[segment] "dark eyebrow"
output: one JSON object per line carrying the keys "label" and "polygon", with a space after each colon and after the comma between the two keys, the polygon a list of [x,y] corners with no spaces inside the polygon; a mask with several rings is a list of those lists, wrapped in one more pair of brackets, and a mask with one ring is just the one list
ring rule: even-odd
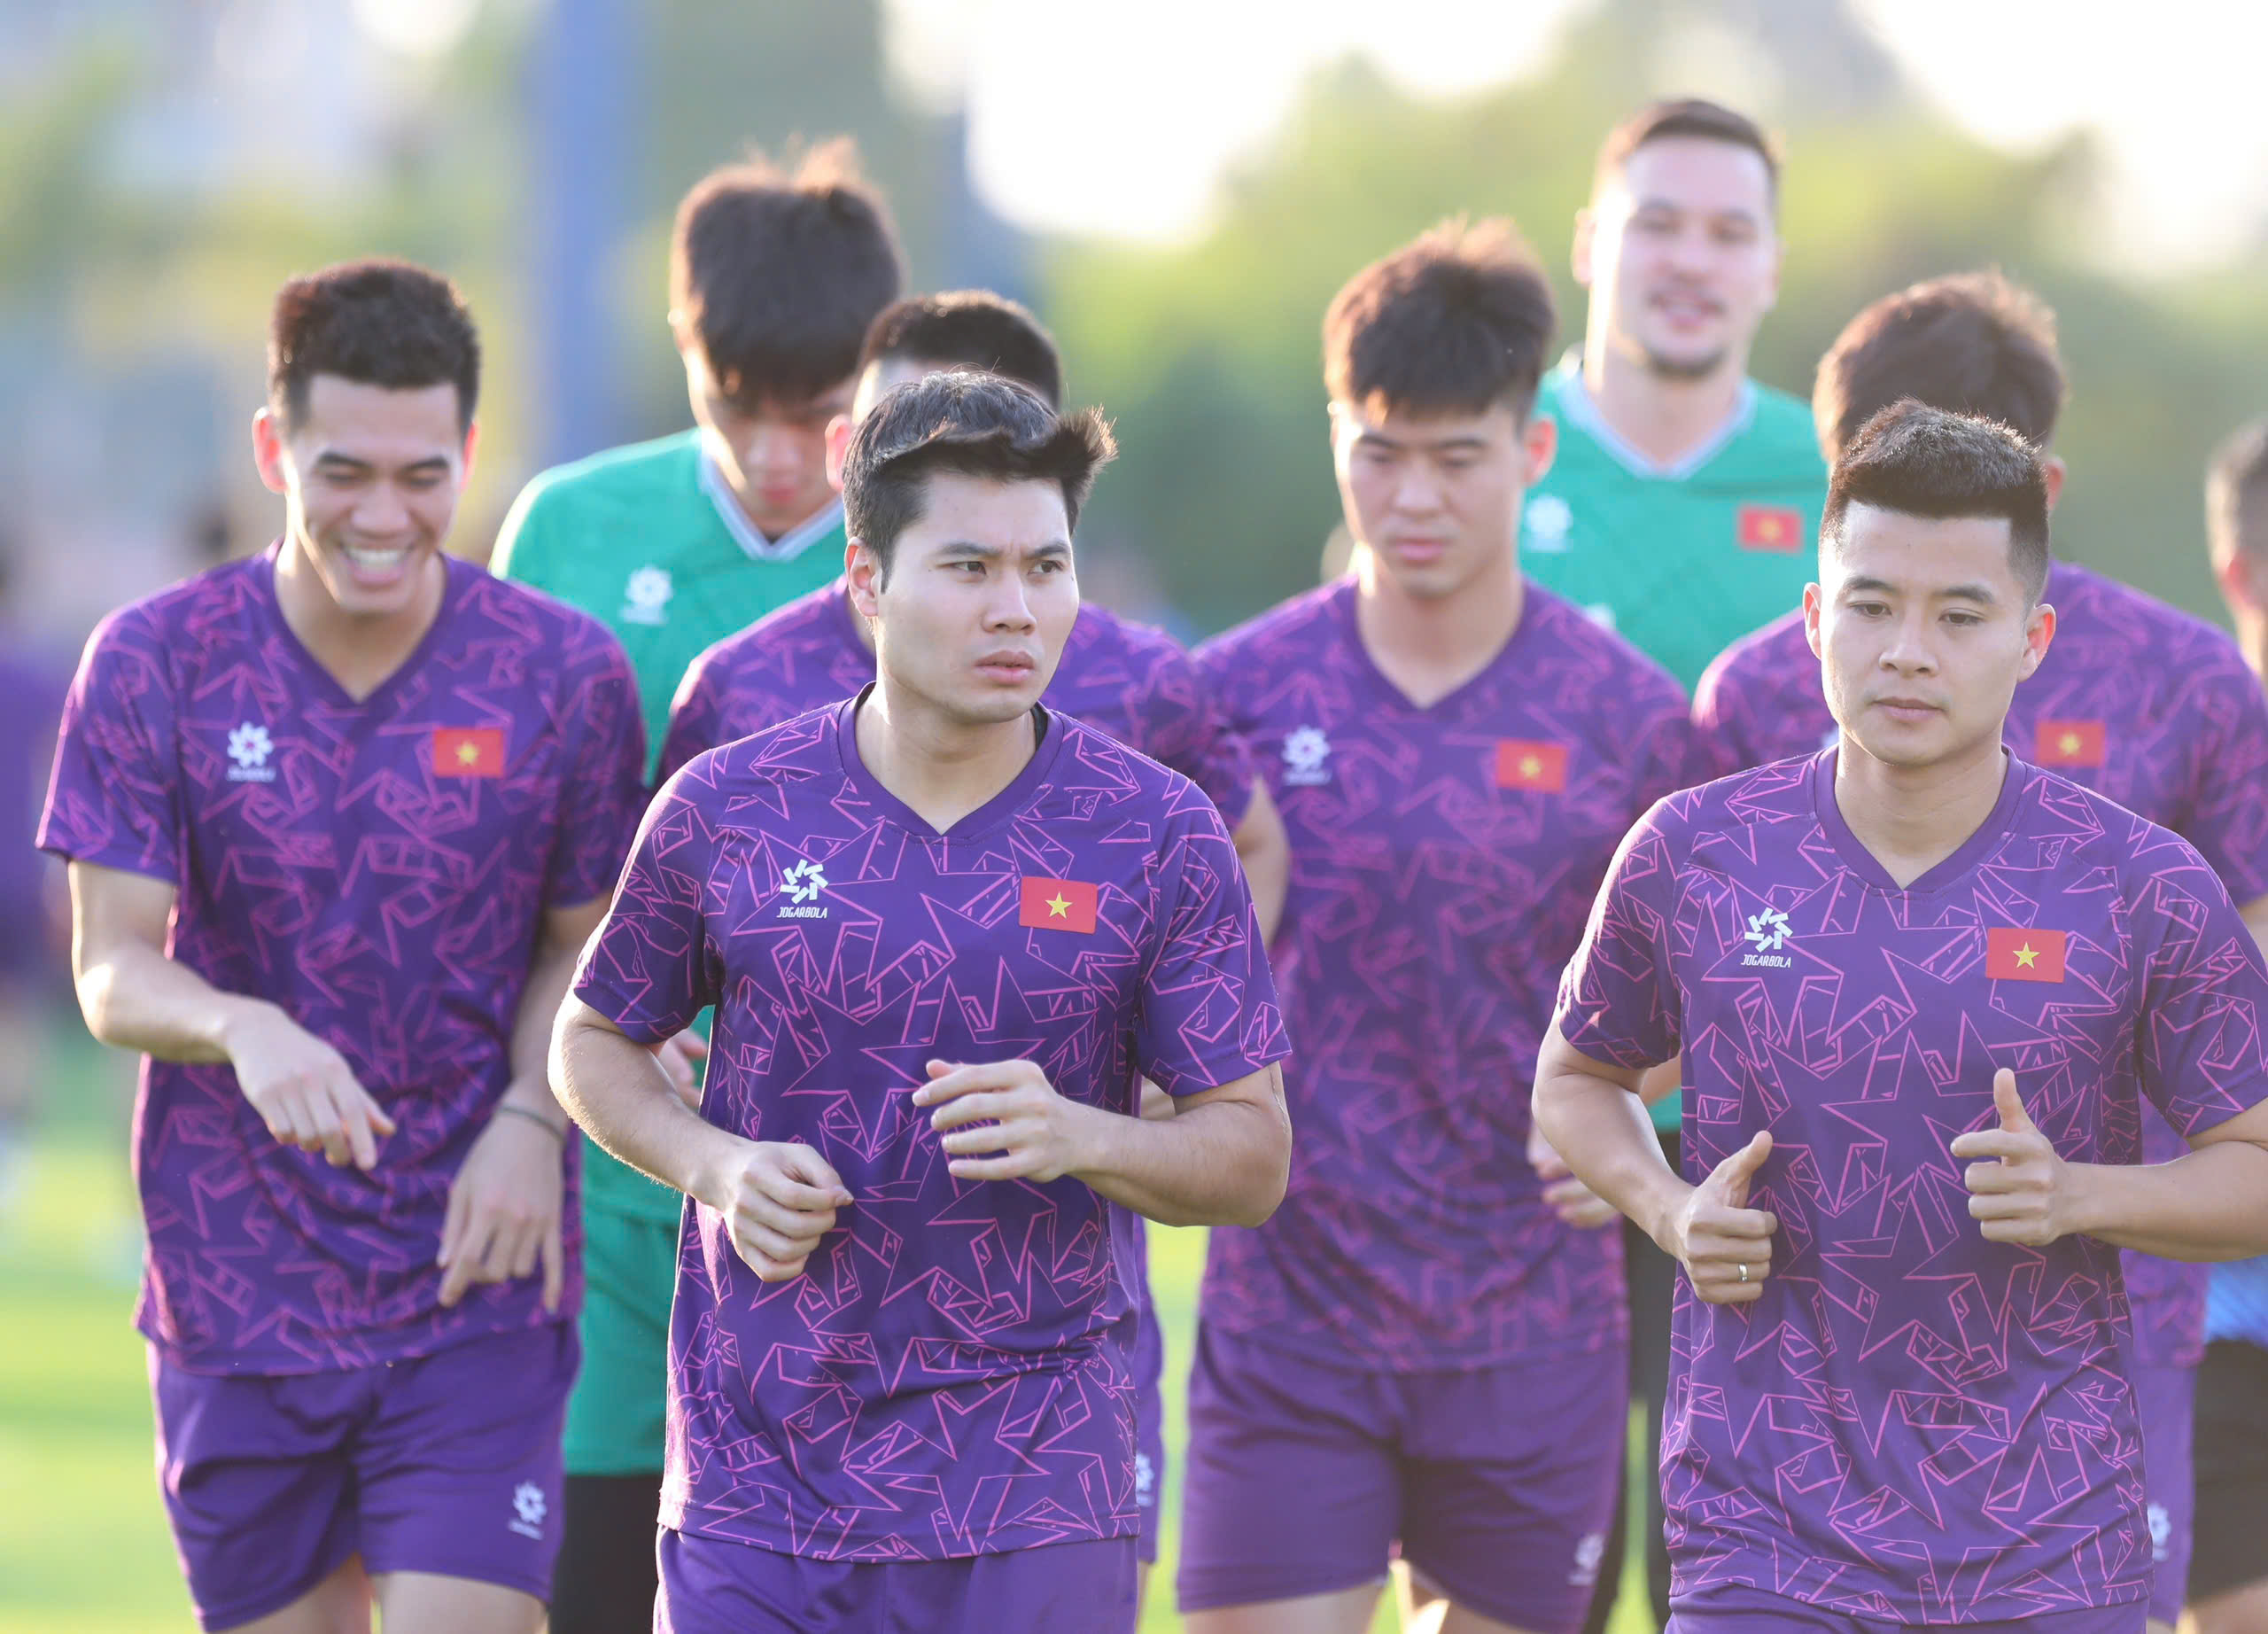
{"label": "dark eyebrow", "polygon": [[[955,540],[937,547],[936,555],[939,559],[996,561],[1003,557],[1008,553],[998,547],[966,540]],[[1071,548],[1068,540],[1057,539],[1033,549],[1029,554],[1035,558],[1068,556]]]}
{"label": "dark eyebrow", "polygon": [[1735,219],[1752,226],[1760,226],[1763,220],[1749,208],[1738,206],[1713,209],[1684,206],[1674,200],[1656,197],[1650,197],[1635,202],[1633,214],[1657,211],[1680,214],[1697,214],[1713,220]]}
{"label": "dark eyebrow", "polygon": [[[1980,583],[1963,583],[1946,587],[1934,593],[1937,600],[1967,600],[1988,605],[1996,605],[2000,599],[1989,586]],[[1867,576],[1854,576],[1845,580],[1838,593],[1841,596],[1861,593],[1875,594],[1897,594],[1900,587],[1887,581]]]}
{"label": "dark eyebrow", "polygon": [[[377,468],[369,463],[337,450],[325,449],[319,454],[314,463],[315,466],[361,473],[374,471]],[[400,474],[445,474],[451,468],[447,456],[433,455],[403,467]]]}
{"label": "dark eyebrow", "polygon": [[[1433,440],[1421,440],[1415,445],[1426,452],[1468,451],[1484,450],[1487,446],[1487,440],[1482,436],[1468,434]],[[1372,430],[1365,429],[1358,432],[1356,442],[1379,445],[1398,452],[1410,446]]]}

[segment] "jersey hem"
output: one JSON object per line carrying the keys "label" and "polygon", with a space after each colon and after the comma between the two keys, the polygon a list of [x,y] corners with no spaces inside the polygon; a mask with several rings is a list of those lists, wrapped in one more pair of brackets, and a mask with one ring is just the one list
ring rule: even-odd
{"label": "jersey hem", "polygon": [[[580,1277],[563,1296],[558,1310],[541,1311],[540,1320],[520,1317],[466,1325],[427,1343],[410,1342],[397,1346],[367,1345],[370,1335],[353,1333],[339,1336],[364,1342],[368,1348],[357,1358],[328,1365],[310,1363],[300,1358],[271,1358],[240,1351],[221,1352],[217,1366],[211,1348],[185,1350],[153,1333],[146,1316],[137,1315],[135,1328],[167,1366],[179,1371],[206,1377],[302,1377],[348,1373],[441,1354],[460,1345],[505,1334],[558,1327],[574,1328],[581,1311]],[[277,1358],[295,1365],[276,1366]]]}
{"label": "jersey hem", "polygon": [[[910,1540],[903,1532],[854,1533],[843,1538],[840,1547],[824,1551],[798,1550],[783,1539],[770,1542],[736,1530],[720,1529],[703,1506],[675,1501],[665,1496],[659,1510],[659,1525],[683,1535],[764,1550],[772,1553],[836,1564],[888,1564],[905,1560],[902,1554],[864,1556],[866,1550],[900,1547]],[[995,1546],[917,1552],[914,1558],[926,1561],[967,1560],[990,1555],[1015,1553],[1062,1543],[1084,1542],[1138,1541],[1142,1529],[1138,1511],[1110,1519],[1110,1529],[1088,1537],[1054,1537],[1031,1542]],[[771,1537],[781,1538],[777,1529],[766,1528]]]}

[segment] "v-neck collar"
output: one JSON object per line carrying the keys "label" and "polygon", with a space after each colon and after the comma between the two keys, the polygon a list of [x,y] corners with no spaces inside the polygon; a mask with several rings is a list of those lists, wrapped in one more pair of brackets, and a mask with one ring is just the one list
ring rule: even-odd
{"label": "v-neck collar", "polygon": [[1060,753],[1066,731],[1062,722],[1037,703],[1031,711],[1038,740],[1033,755],[1001,791],[944,829],[939,829],[884,787],[864,763],[857,747],[856,725],[859,712],[879,684],[870,681],[853,697],[835,707],[834,728],[842,767],[854,789],[889,819],[920,837],[960,840],[986,833],[1022,811],[1046,781]]}
{"label": "v-neck collar", "polygon": [[284,641],[334,708],[367,712],[380,708],[406,681],[423,669],[445,629],[452,621],[474,569],[443,552],[439,556],[445,575],[441,597],[433,619],[410,653],[365,696],[355,697],[308,648],[283,613],[276,576],[283,541],[279,538],[249,564],[261,609],[275,633]]}
{"label": "v-neck collar", "polygon": [[2004,751],[2005,768],[1999,797],[1983,822],[1954,852],[1907,885],[1900,886],[1870,850],[1857,837],[1842,813],[1834,791],[1839,745],[1832,744],[1815,754],[1811,770],[1815,812],[1828,838],[1845,867],[1869,885],[1888,893],[1915,896],[1934,894],[1957,883],[2008,835],[2017,805],[2034,775],[2024,761]]}
{"label": "v-neck collar", "polygon": [[742,551],[752,560],[773,563],[790,562],[832,531],[843,515],[839,499],[832,501],[811,517],[775,539],[768,539],[751,523],[706,449],[695,449],[700,484],[720,520]]}
{"label": "v-neck collar", "polygon": [[1427,704],[1419,704],[1384,672],[1370,650],[1361,630],[1358,614],[1359,589],[1352,575],[1342,580],[1332,597],[1332,610],[1361,681],[1381,702],[1403,713],[1422,717],[1451,712],[1466,696],[1492,681],[1522,646],[1538,617],[1540,596],[1534,582],[1524,583],[1521,611],[1513,631],[1494,655],[1477,672],[1447,693]]}
{"label": "v-neck collar", "polygon": [[1753,424],[1758,396],[1753,381],[1744,377],[1733,411],[1720,426],[1697,446],[1673,462],[1659,462],[1644,453],[1612,426],[1588,391],[1579,363],[1558,386],[1558,404],[1563,420],[1581,432],[1631,475],[1644,479],[1681,482],[1693,478]]}

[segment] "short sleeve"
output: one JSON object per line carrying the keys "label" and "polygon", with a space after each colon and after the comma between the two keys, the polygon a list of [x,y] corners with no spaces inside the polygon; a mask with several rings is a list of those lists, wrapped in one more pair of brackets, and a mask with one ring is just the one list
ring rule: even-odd
{"label": "short sleeve", "polygon": [[183,815],[173,685],[162,642],[131,609],[107,619],[92,635],[64,704],[46,805],[37,837],[41,848],[73,860],[144,875],[178,886],[183,882]]}
{"label": "short sleeve", "polygon": [[1247,1078],[1290,1054],[1281,1009],[1243,872],[1218,813],[1208,807],[1176,826],[1160,873],[1159,941],[1145,977],[1136,1045],[1138,1064],[1146,1076],[1172,1095],[1196,1093]]}
{"label": "short sleeve", "polygon": [[1665,817],[1669,805],[1655,805],[1626,836],[1598,895],[1580,945],[1563,975],[1554,1023],[1564,1039],[1584,1055],[1625,1068],[1648,1068],[1676,1056],[1682,1043],[1671,952],[1676,879]]}
{"label": "short sleeve", "polygon": [[495,576],[555,594],[551,567],[549,509],[544,502],[549,486],[540,476],[524,487],[505,517],[491,555],[490,568]]}
{"label": "short sleeve", "polygon": [[645,802],[645,735],[634,678],[625,656],[612,637],[593,625],[589,635],[596,649],[566,707],[566,719],[579,723],[563,804],[565,813],[546,885],[546,906],[559,908],[603,898],[617,876]]}
{"label": "short sleeve", "polygon": [[1243,821],[1251,804],[1255,767],[1247,743],[1226,720],[1213,695],[1208,678],[1189,656],[1177,650],[1161,657],[1153,669],[1139,704],[1144,741],[1133,746],[1190,779],[1214,803],[1231,831]]}
{"label": "short sleeve", "polygon": [[2208,673],[2187,705],[2202,722],[2195,788],[2182,836],[2196,847],[2240,906],[2268,895],[2268,695],[2249,671],[2232,664]]}
{"label": "short sleeve", "polygon": [[656,774],[657,783],[665,782],[695,756],[720,745],[721,697],[720,678],[724,666],[717,661],[715,648],[698,657],[681,680],[672,705]]}
{"label": "short sleeve", "polygon": [[707,926],[706,902],[717,858],[717,837],[699,801],[698,766],[666,783],[645,815],[607,917],[583,952],[571,988],[575,996],[638,1042],[651,1043],[680,1033],[719,995]]}
{"label": "short sleeve", "polygon": [[2137,895],[2131,922],[2140,967],[2141,1003],[2138,1041],[2142,1089],[2178,1132],[2191,1138],[2268,1098],[2268,973],[2256,943],[2219,879],[2190,846],[2161,833],[2166,846],[2155,850],[2129,887]]}

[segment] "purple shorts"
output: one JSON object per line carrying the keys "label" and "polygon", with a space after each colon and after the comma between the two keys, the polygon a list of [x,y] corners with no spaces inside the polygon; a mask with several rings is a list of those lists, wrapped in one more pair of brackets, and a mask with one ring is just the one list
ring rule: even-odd
{"label": "purple shorts", "polygon": [[1162,1337],[1153,1307],[1145,1299],[1132,1358],[1136,1408],[1135,1497],[1139,1520],[1138,1549],[1141,1563],[1154,1566],[1159,1554],[1159,1514],[1166,1467],[1161,1387],[1164,1363]]}
{"label": "purple shorts", "polygon": [[2194,1420],[2196,1373],[2194,1368],[2147,1364],[2132,1368],[2144,1455],[2148,1528],[2152,1543],[2154,1578],[2148,1607],[2151,1618],[2170,1624],[2179,1622],[2184,1604],[2194,1539]]}
{"label": "purple shorts", "polygon": [[1538,1634],[1572,1634],[1582,1625],[1602,1558],[1626,1444],[1627,1363],[1621,1352],[1530,1358],[1466,1371],[1402,1374],[1340,1366],[1200,1325],[1189,1393],[1190,1438],[1177,1589],[1184,1612],[1262,1603],[1354,1588],[1385,1576],[1394,1548],[1427,1585],[1464,1608]]}
{"label": "purple shorts", "polygon": [[[1666,1634],[1898,1634],[1901,1629],[1920,1627],[1862,1619],[1740,1584],[1717,1584],[1675,1598]],[[2035,1615],[2018,1619],[1929,1626],[1931,1634],[2143,1634],[2145,1606],[2138,1601],[2110,1607]]]}
{"label": "purple shorts", "polygon": [[1045,1630],[1046,1634],[1130,1634],[1135,1626],[1136,1545],[1132,1537],[1067,1543],[949,1560],[854,1562],[812,1560],[744,1544],[663,1529],[656,1542],[660,1583],[653,1624],[654,1634],[993,1634],[1002,1630]]}
{"label": "purple shorts", "polygon": [[471,1338],[424,1358],[344,1371],[284,1376],[223,1376],[187,1372],[150,1352],[160,1481],[182,1565],[201,1627],[219,1630],[252,1621],[291,1605],[356,1553],[371,1574],[412,1571],[473,1579],[546,1599],[557,1544],[562,1423],[579,1353],[571,1323]]}

